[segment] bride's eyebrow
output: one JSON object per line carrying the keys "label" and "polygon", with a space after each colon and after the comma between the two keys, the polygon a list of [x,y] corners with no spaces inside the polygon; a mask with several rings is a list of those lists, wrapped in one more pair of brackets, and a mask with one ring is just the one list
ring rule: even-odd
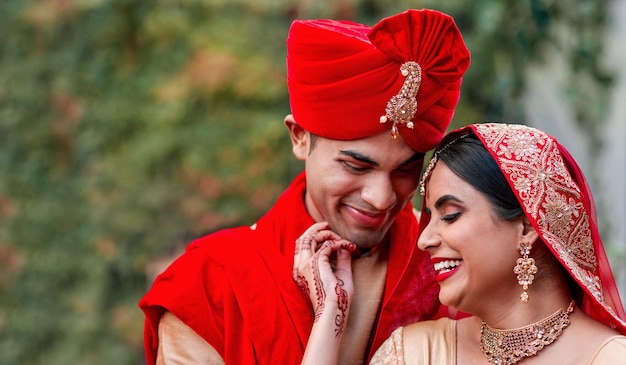
{"label": "bride's eyebrow", "polygon": [[445,203],[449,201],[453,201],[461,203],[463,203],[463,201],[455,196],[454,195],[446,194],[437,199],[437,200],[434,205],[435,208],[439,208]]}

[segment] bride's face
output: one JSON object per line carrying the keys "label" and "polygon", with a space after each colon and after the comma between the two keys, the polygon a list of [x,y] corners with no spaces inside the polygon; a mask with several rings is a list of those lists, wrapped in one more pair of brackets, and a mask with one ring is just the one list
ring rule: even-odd
{"label": "bride's face", "polygon": [[439,161],[433,170],[426,188],[424,219],[430,219],[427,226],[418,239],[418,247],[430,253],[441,289],[440,298],[442,303],[472,314],[488,309],[489,304],[501,306],[504,300],[519,300],[521,289],[513,272],[513,268],[519,255],[517,248],[522,237],[523,225],[521,218],[513,221],[507,221],[497,217],[491,204],[485,196],[451,171],[443,162]]}

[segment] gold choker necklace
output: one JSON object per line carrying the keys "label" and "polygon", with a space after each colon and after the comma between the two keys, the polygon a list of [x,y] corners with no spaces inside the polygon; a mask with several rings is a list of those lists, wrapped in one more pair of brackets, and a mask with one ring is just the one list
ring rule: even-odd
{"label": "gold choker necklace", "polygon": [[566,310],[561,309],[544,319],[521,328],[509,330],[494,329],[488,325],[483,321],[481,332],[481,349],[490,362],[497,365],[511,365],[516,363],[526,357],[534,356],[539,351],[556,340],[570,323],[569,314],[573,312],[575,303],[572,301]]}

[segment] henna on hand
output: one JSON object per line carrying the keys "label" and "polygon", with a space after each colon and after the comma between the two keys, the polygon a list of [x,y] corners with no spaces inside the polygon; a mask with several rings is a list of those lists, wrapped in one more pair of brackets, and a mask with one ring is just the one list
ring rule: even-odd
{"label": "henna on hand", "polygon": [[[325,321],[322,317],[329,319],[328,328],[334,332],[336,338],[341,338],[347,324],[350,301],[353,292],[350,263],[352,253],[358,249],[356,245],[343,239],[333,232],[329,231],[327,223],[315,223],[296,240],[293,271],[293,279],[303,293],[310,299],[314,314],[314,323]],[[337,253],[337,261],[331,261],[331,255]],[[334,287],[334,292],[326,292]],[[329,309],[330,307],[331,313],[323,313]]]}
{"label": "henna on hand", "polygon": [[293,275],[297,284],[302,291],[304,293],[308,296],[310,296],[310,291],[307,280],[306,279],[304,275],[300,274],[295,270],[294,271]]}
{"label": "henna on hand", "polygon": [[320,255],[318,251],[314,257],[312,264],[312,271],[314,284],[315,288],[316,298],[316,306],[314,322],[318,321],[322,314],[324,309],[324,302],[326,298],[326,295],[321,277],[319,266]]}
{"label": "henna on hand", "polygon": [[335,288],[336,293],[338,298],[338,313],[335,318],[335,324],[337,327],[335,330],[336,337],[339,338],[341,335],[345,327],[348,308],[348,296],[346,290],[343,289],[344,282],[340,279],[337,279],[337,284]]}

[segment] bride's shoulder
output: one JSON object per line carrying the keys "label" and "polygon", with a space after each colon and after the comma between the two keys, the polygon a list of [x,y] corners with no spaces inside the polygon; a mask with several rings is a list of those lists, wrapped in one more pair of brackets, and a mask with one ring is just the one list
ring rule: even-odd
{"label": "bride's shoulder", "polygon": [[456,341],[455,341],[457,321],[446,317],[435,320],[431,320],[418,322],[405,326],[402,330],[402,346],[404,350],[404,356],[407,364],[453,364],[452,360],[456,351]]}
{"label": "bride's shoulder", "polygon": [[403,328],[404,336],[405,338],[409,338],[413,336],[417,336],[421,337],[425,334],[435,334],[445,332],[455,328],[457,323],[457,320],[452,319],[445,317],[434,320],[430,320],[418,322],[413,323],[408,325]]}

